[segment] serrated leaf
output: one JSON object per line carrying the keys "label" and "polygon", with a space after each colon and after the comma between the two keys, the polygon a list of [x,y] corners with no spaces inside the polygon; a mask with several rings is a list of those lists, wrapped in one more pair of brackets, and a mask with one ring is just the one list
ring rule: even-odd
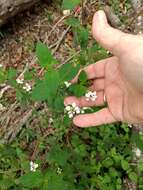
{"label": "serrated leaf", "polygon": [[139,149],[143,151],[143,141],[138,133],[134,132],[132,135],[131,139],[132,143],[135,143]]}
{"label": "serrated leaf", "polygon": [[57,92],[60,82],[59,73],[56,71],[49,71],[45,74],[45,78],[44,80],[39,82],[33,90],[32,93],[32,100],[37,101],[43,101],[47,100],[50,105],[52,105],[53,101],[55,98],[55,96]]}
{"label": "serrated leaf", "polygon": [[64,98],[60,96],[56,96],[55,99],[54,104],[54,108],[56,111],[57,112],[63,112],[64,106]]}
{"label": "serrated leaf", "polygon": [[65,150],[61,149],[61,147],[57,145],[57,146],[51,148],[47,155],[47,159],[49,162],[56,163],[62,166],[66,164],[64,163],[66,163],[69,156],[69,152],[65,149],[63,149]]}
{"label": "serrated leaf", "polygon": [[70,9],[71,10],[75,8],[81,1],[82,0],[63,0],[62,7],[65,11],[66,10]]}
{"label": "serrated leaf", "polygon": [[71,86],[70,85],[69,91],[73,93],[75,97],[76,96],[79,97],[84,96],[87,90],[87,87],[86,87],[81,84],[75,84]]}
{"label": "serrated leaf", "polygon": [[70,18],[66,19],[65,24],[69,25],[75,28],[75,27],[79,27],[80,25],[80,23],[78,19],[71,17],[73,18]]}
{"label": "serrated leaf", "polygon": [[44,68],[48,68],[48,66],[51,67],[51,65],[55,64],[59,63],[58,62],[53,56],[50,51],[45,44],[38,42],[36,48],[36,54],[38,58],[38,62],[40,66]]}
{"label": "serrated leaf", "polygon": [[87,81],[87,75],[85,71],[83,70],[82,70],[79,75],[78,79],[80,83],[85,84]]}
{"label": "serrated leaf", "polygon": [[77,74],[80,68],[80,65],[77,65],[75,66],[71,63],[67,64],[66,64],[62,66],[59,70],[60,77],[61,81],[69,81],[73,79]]}
{"label": "serrated leaf", "polygon": [[138,179],[138,177],[136,173],[134,172],[130,172],[128,175],[131,180],[136,183]]}
{"label": "serrated leaf", "polygon": [[126,172],[129,168],[129,163],[125,160],[121,160],[121,165],[122,167]]}
{"label": "serrated leaf", "polygon": [[43,101],[48,99],[48,93],[47,93],[49,89],[47,83],[44,81],[40,81],[35,87],[32,91],[32,92],[31,96],[32,100],[37,101]]}
{"label": "serrated leaf", "polygon": [[77,31],[78,40],[80,45],[82,49],[86,48],[88,44],[88,41],[89,33],[87,29],[83,27],[80,27]]}
{"label": "serrated leaf", "polygon": [[30,172],[20,177],[20,183],[25,187],[33,188],[36,187],[40,187],[42,183],[43,179],[43,174],[42,176],[41,172],[37,171],[35,172]]}

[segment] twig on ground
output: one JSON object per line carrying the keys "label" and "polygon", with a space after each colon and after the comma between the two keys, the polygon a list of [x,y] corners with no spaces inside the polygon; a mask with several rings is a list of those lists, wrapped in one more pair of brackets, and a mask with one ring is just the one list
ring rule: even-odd
{"label": "twig on ground", "polygon": [[61,22],[66,18],[67,18],[67,15],[64,16],[58,20],[58,22],[53,26],[46,39],[45,38],[45,42],[48,40],[52,33]]}
{"label": "twig on ground", "polygon": [[66,30],[65,30],[60,38],[57,43],[56,47],[53,52],[53,54],[58,50],[64,38],[68,32],[70,30],[71,26],[68,26]]}

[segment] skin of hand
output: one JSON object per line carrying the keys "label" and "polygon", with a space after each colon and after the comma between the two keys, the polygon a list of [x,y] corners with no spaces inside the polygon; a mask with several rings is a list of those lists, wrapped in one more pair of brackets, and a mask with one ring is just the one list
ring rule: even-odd
{"label": "skin of hand", "polygon": [[[124,33],[112,27],[108,24],[106,16],[104,11],[100,11],[96,12],[93,19],[93,23],[92,30],[93,36],[100,45],[112,53],[113,55],[112,57],[99,61],[96,63],[88,66],[83,69],[87,74],[89,80],[92,79],[94,84],[88,88],[91,90],[96,90],[98,97],[95,102],[86,101],[85,97],[78,98],[76,97],[67,97],[64,102],[66,106],[74,102],[80,107],[87,106],[98,106],[104,104],[104,94],[109,107],[102,109],[96,113],[79,115],[74,117],[73,121],[76,126],[83,127],[97,126],[102,124],[106,124],[115,122],[120,121],[131,123],[143,124],[143,36],[139,35],[135,35]],[[74,83],[77,79],[78,75],[73,81]]]}

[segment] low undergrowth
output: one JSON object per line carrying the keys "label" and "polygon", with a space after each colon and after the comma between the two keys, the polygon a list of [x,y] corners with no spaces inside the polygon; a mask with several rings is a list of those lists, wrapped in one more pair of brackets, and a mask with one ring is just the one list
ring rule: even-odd
{"label": "low undergrowth", "polygon": [[[40,79],[36,69],[27,70],[22,78],[17,76],[16,70],[12,69],[6,70],[0,67],[0,83],[6,83],[15,89],[17,100],[21,103],[21,107],[26,107],[41,102],[48,107],[49,116],[43,114],[38,127],[42,131],[36,132],[36,128],[25,128],[23,125],[23,130],[15,140],[10,144],[5,145],[1,139],[0,146],[0,190],[30,190],[34,189],[41,190],[99,190],[119,190],[123,189],[123,184],[124,180],[128,179],[133,183],[137,184],[139,189],[143,189],[143,158],[140,151],[143,150],[143,134],[133,133],[131,128],[127,124],[119,123],[107,125],[103,125],[95,128],[81,129],[73,126],[71,119],[75,113],[69,114],[69,108],[65,109],[64,104],[64,98],[69,95],[74,95],[78,97],[83,96],[87,93],[89,83],[85,72],[81,70],[77,84],[71,84],[70,82],[84,66],[94,63],[99,60],[110,56],[108,52],[100,47],[95,41],[91,39],[90,33],[91,25],[83,26],[81,20],[78,19],[77,15],[69,14],[65,22],[65,26],[70,27],[73,37],[74,49],[72,53],[72,59],[68,63],[62,64],[57,60],[43,43],[38,42],[36,46],[36,53],[41,74]],[[72,10],[77,6],[79,6],[80,0],[74,0],[70,1],[64,0],[62,5],[63,9]],[[101,107],[94,107],[81,110],[77,113],[90,113],[98,111]],[[37,110],[33,110],[33,116],[39,117]],[[133,151],[135,145],[139,146],[135,150],[135,154]]]}

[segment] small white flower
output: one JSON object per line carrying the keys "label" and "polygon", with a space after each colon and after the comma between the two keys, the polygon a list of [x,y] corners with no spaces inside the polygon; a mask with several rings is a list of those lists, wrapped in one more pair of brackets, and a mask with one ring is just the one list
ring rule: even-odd
{"label": "small white flower", "polygon": [[87,101],[91,101],[89,100],[94,101],[98,98],[97,97],[96,91],[92,92],[90,91],[86,93],[85,96]]}
{"label": "small white flower", "polygon": [[67,88],[72,85],[71,84],[71,83],[67,81],[64,82],[64,83]]}
{"label": "small white flower", "polygon": [[70,10],[63,10],[63,15],[65,16],[69,16],[71,12]]}
{"label": "small white flower", "polygon": [[72,102],[74,103],[71,104],[74,109],[76,107],[76,103]]}
{"label": "small white flower", "polygon": [[128,127],[131,128],[132,128],[132,124],[128,124]]}
{"label": "small white flower", "polygon": [[81,109],[75,104],[77,103],[72,103],[71,105],[67,105],[65,108],[65,113],[67,113],[69,118],[73,118],[75,116],[73,115],[80,114],[81,113]]}
{"label": "small white flower", "polygon": [[53,118],[49,118],[49,124],[52,124],[53,122]]}
{"label": "small white flower", "polygon": [[57,168],[57,174],[62,174],[62,169],[61,168]]}
{"label": "small white flower", "polygon": [[38,167],[38,164],[37,164],[32,161],[30,161],[30,171],[31,171],[35,172]]}
{"label": "small white flower", "polygon": [[70,107],[69,105],[65,107],[65,109],[66,111],[70,111],[71,109],[71,105]]}
{"label": "small white flower", "polygon": [[139,148],[135,148],[134,151],[134,152],[136,156],[136,157],[140,158],[142,154],[142,152]]}
{"label": "small white flower", "polygon": [[23,89],[27,91],[27,92],[31,91],[32,88],[31,87],[28,83],[25,83],[25,86],[23,86]]}
{"label": "small white flower", "polygon": [[4,67],[2,66],[4,65],[0,64],[0,68]]}
{"label": "small white flower", "polygon": [[16,81],[18,84],[23,84],[24,83],[24,79],[21,79],[17,78]]}
{"label": "small white flower", "polygon": [[77,105],[75,108],[75,110],[76,114],[80,114],[80,109]]}
{"label": "small white flower", "polygon": [[69,118],[73,118],[74,114],[71,113],[67,116],[69,116]]}

